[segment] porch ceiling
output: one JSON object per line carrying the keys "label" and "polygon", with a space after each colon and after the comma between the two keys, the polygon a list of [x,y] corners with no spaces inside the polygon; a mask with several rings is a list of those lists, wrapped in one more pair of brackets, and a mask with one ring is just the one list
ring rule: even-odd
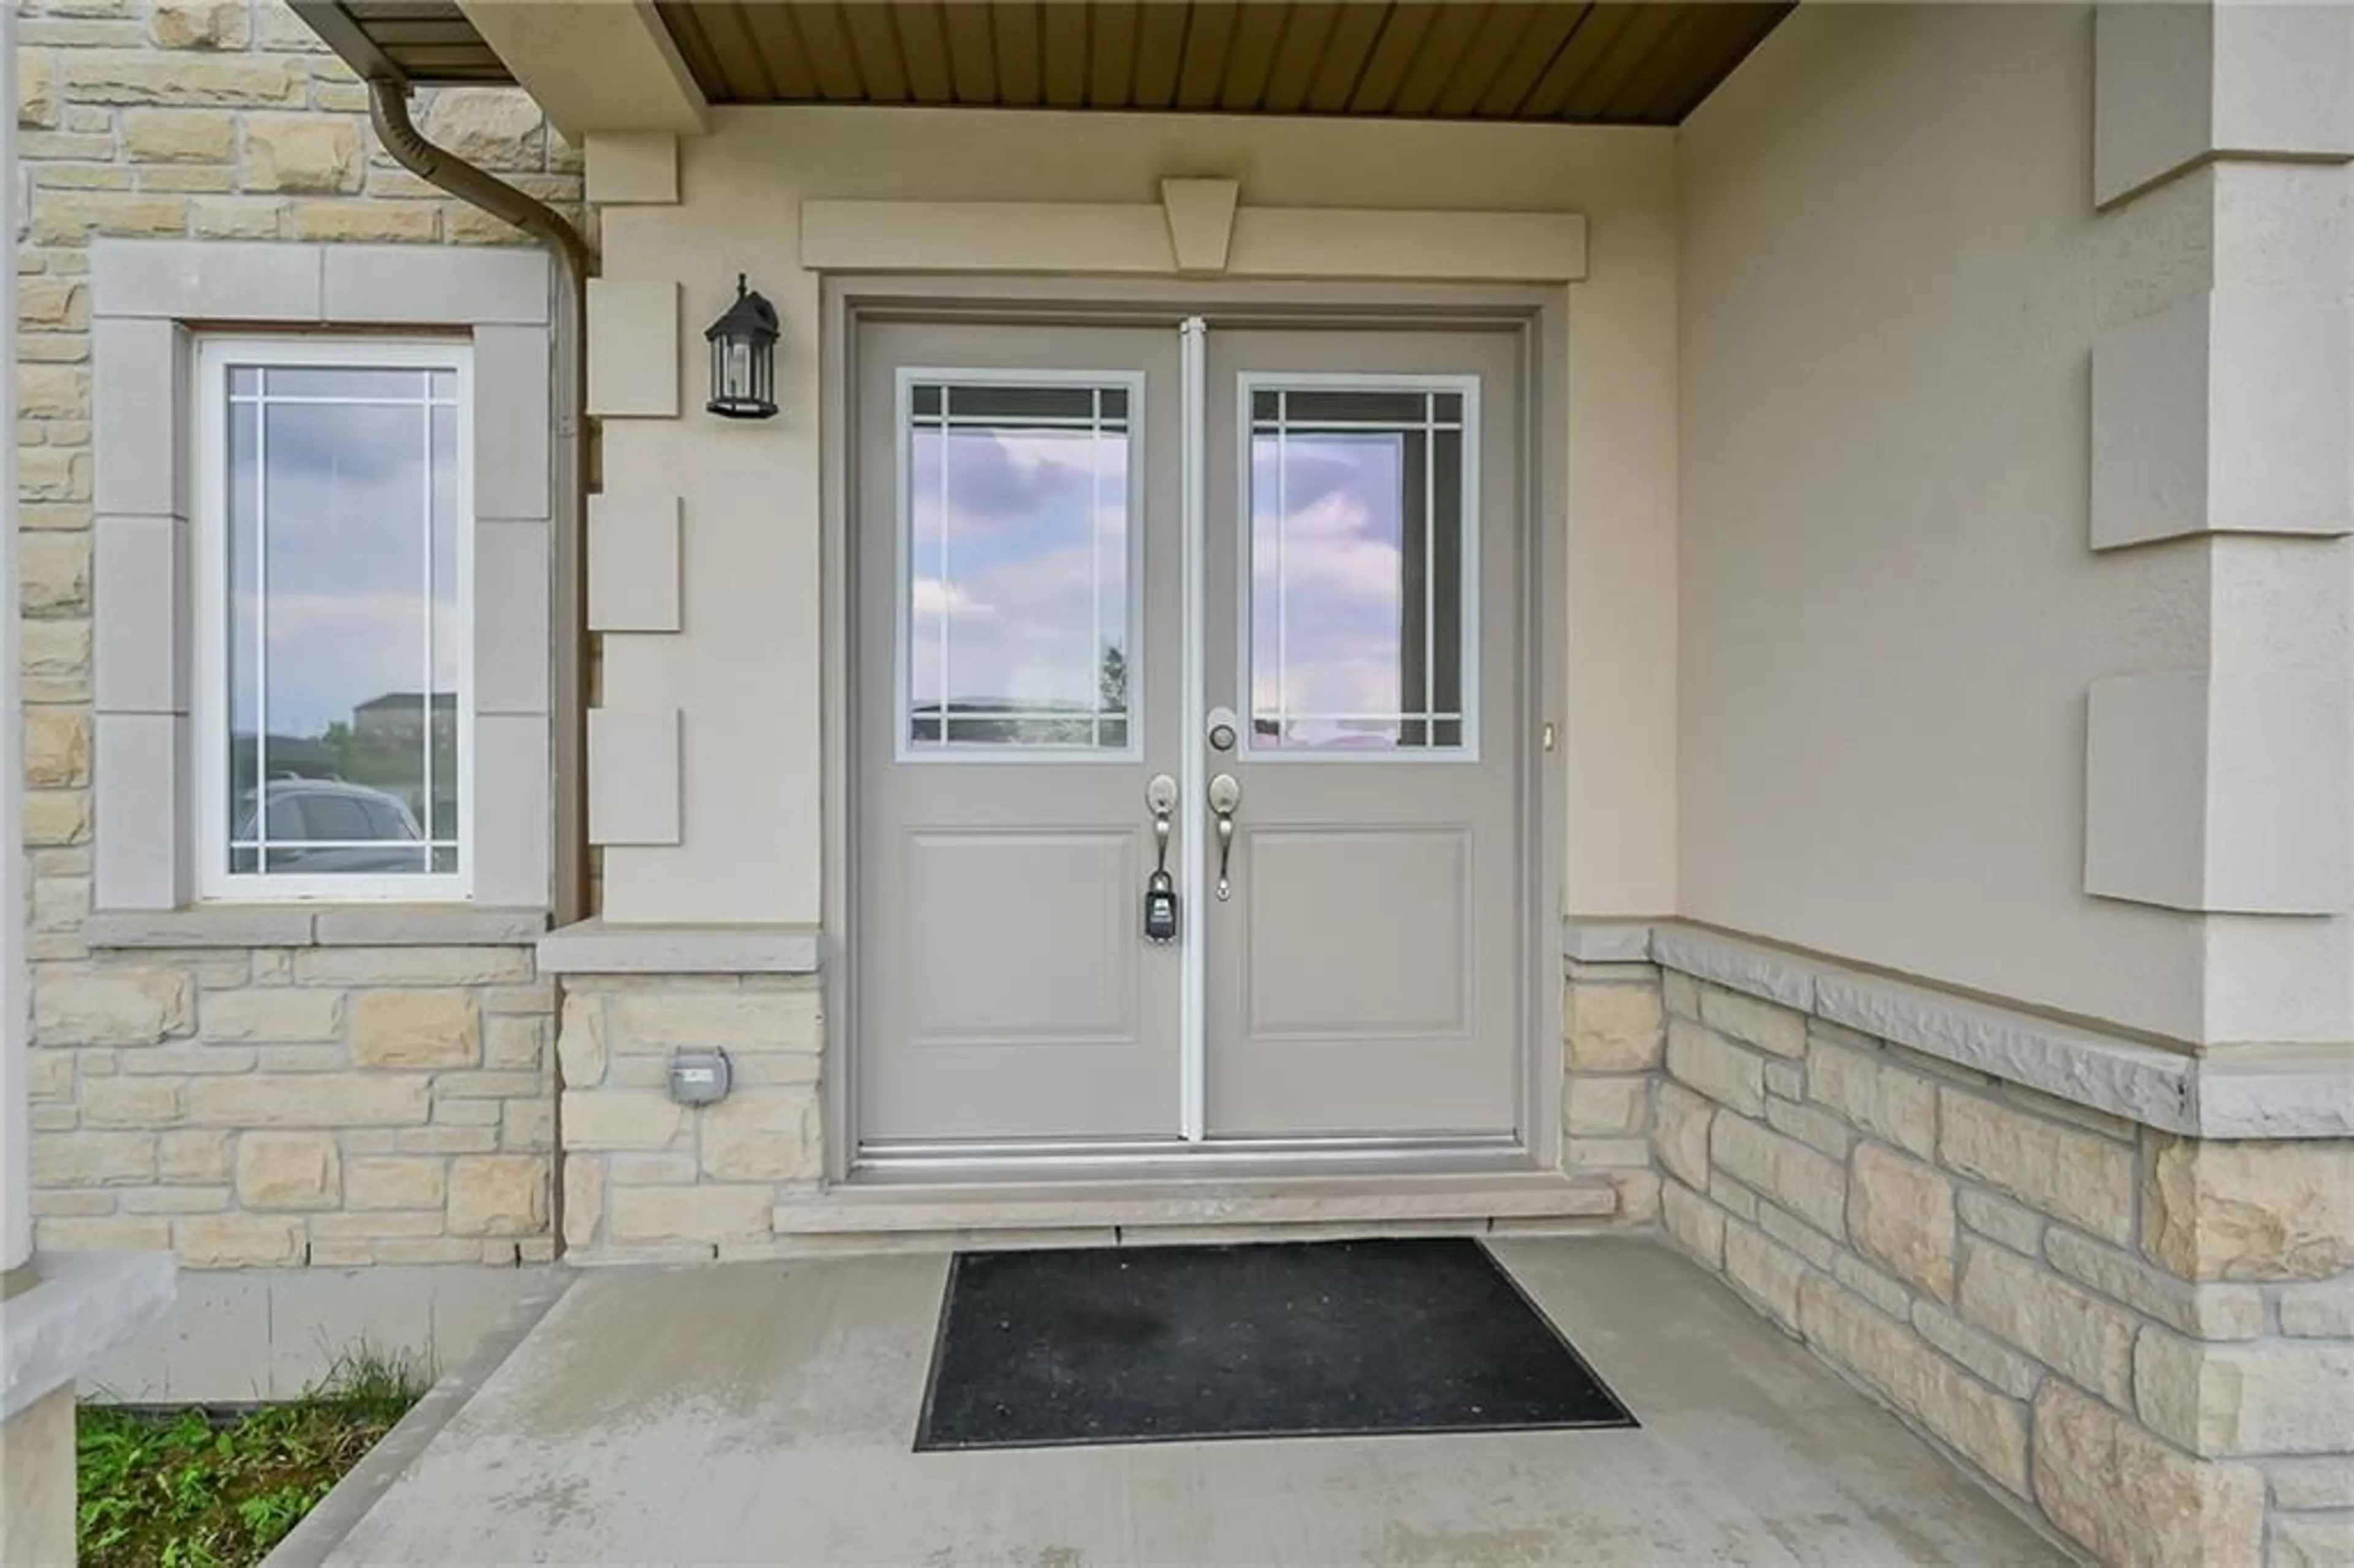
{"label": "porch ceiling", "polygon": [[[1795,0],[1620,3],[1380,3],[1370,1],[1112,4],[1064,0],[659,0],[653,7],[705,98],[716,104],[835,103],[1289,113],[1649,125],[1680,123],[1794,6]],[[502,82],[514,77],[455,0],[297,0],[297,9],[362,75],[429,82]]]}
{"label": "porch ceiling", "polygon": [[815,101],[1507,119],[1649,124],[1678,123],[1791,7],[1787,4],[1097,4],[951,0],[948,3],[768,3],[764,0],[663,0],[657,5],[705,93],[716,103]]}

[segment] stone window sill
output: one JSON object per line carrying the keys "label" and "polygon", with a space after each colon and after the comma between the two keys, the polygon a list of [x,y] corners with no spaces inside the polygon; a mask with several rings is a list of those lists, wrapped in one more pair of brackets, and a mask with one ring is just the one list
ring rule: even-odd
{"label": "stone window sill", "polygon": [[251,948],[530,946],[546,931],[550,918],[545,909],[398,905],[242,906],[224,905],[175,910],[97,912],[86,918],[84,938],[97,949]]}

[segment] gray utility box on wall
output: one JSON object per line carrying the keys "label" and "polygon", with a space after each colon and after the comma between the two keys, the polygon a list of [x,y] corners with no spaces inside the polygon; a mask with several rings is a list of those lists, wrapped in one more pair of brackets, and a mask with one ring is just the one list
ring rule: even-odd
{"label": "gray utility box on wall", "polygon": [[688,1106],[708,1105],[724,1099],[731,1090],[731,1068],[726,1052],[716,1048],[705,1050],[681,1050],[673,1053],[669,1066],[669,1092],[674,1102]]}

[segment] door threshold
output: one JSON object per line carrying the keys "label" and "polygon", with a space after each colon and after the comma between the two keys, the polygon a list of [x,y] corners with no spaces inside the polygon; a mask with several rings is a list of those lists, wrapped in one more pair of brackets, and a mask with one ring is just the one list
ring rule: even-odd
{"label": "door threshold", "polygon": [[1604,1176],[1525,1169],[1506,1171],[1298,1175],[1224,1171],[1170,1178],[1133,1175],[1089,1179],[1025,1179],[972,1181],[859,1181],[835,1186],[822,1196],[779,1204],[772,1216],[779,1234],[912,1231],[1095,1231],[1176,1226],[1422,1224],[1607,1219],[1617,1212],[1617,1189]]}
{"label": "door threshold", "polygon": [[1021,1140],[998,1143],[902,1141],[860,1147],[848,1181],[859,1185],[910,1181],[935,1183],[991,1183],[1033,1180],[1066,1181],[1097,1176],[1190,1180],[1206,1176],[1273,1177],[1322,1174],[1403,1175],[1416,1171],[1452,1174],[1524,1172],[1535,1168],[1519,1138],[1505,1134],[1477,1136],[1250,1138],[1191,1142],[1172,1139],[1102,1141]]}

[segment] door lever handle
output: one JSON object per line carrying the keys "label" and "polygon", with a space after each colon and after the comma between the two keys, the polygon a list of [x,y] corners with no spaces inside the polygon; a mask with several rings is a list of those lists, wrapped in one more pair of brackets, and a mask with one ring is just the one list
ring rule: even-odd
{"label": "door lever handle", "polygon": [[1176,942],[1180,934],[1179,904],[1174,884],[1167,865],[1178,787],[1174,779],[1164,774],[1156,776],[1147,783],[1147,804],[1153,816],[1156,865],[1145,883],[1143,933],[1146,940],[1158,946]]}
{"label": "door lever handle", "polygon": [[1153,832],[1156,842],[1156,871],[1166,873],[1169,848],[1172,832],[1172,820],[1179,795],[1179,786],[1174,779],[1166,773],[1154,775],[1148,782],[1146,791],[1147,807],[1153,818]]}
{"label": "door lever handle", "polygon": [[1214,891],[1217,900],[1227,901],[1231,896],[1230,868],[1231,853],[1235,833],[1235,813],[1240,802],[1242,790],[1233,775],[1221,773],[1212,779],[1208,790],[1208,801],[1214,816],[1214,829],[1219,849],[1219,862]]}

